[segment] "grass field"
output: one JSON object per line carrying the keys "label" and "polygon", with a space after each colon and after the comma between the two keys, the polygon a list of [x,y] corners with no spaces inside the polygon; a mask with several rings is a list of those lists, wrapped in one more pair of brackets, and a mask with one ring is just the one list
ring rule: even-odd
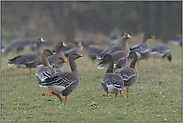
{"label": "grass field", "polygon": [[[139,79],[129,90],[129,98],[126,98],[126,88],[123,87],[122,96],[118,95],[116,100],[114,102],[114,95],[109,94],[109,101],[106,100],[105,93],[101,86],[100,81],[105,73],[106,69],[98,70],[97,68],[98,60],[92,65],[92,61],[85,56],[76,61],[82,76],[79,87],[72,93],[68,96],[66,105],[63,105],[56,96],[52,95],[41,96],[41,90],[35,79],[34,73],[36,72],[37,68],[32,70],[32,75],[29,75],[29,69],[17,69],[15,65],[11,67],[6,64],[8,60],[16,55],[15,53],[11,53],[7,56],[2,56],[1,59],[1,122],[52,122],[123,122],[182,122],[182,55],[180,47],[170,45],[172,57],[172,61],[170,64],[166,58],[164,62],[160,59],[156,59],[156,64],[153,63],[153,60],[151,56],[147,61],[144,60],[140,61],[141,69],[137,67],[139,74]],[[65,71],[71,71],[68,62],[61,68]],[[150,42],[151,47],[155,45],[155,43]],[[44,91],[47,95],[47,90],[45,87]],[[94,106],[90,104],[95,103]],[[130,46],[134,44],[129,44]]]}

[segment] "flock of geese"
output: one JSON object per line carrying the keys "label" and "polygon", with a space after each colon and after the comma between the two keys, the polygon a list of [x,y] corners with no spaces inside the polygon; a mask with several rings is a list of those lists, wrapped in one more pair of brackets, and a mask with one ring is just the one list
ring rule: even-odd
{"label": "flock of geese", "polygon": [[[66,104],[67,96],[72,92],[77,89],[80,83],[81,75],[76,63],[75,60],[85,55],[93,61],[98,60],[102,61],[98,65],[98,69],[102,69],[107,66],[106,72],[101,79],[101,85],[104,90],[106,94],[106,98],[108,101],[108,93],[115,94],[115,100],[119,92],[121,96],[122,87],[127,87],[127,99],[129,96],[129,87],[136,83],[139,77],[138,72],[136,68],[136,62],[140,70],[141,68],[139,62],[141,60],[146,59],[152,55],[155,63],[155,57],[160,57],[164,59],[166,56],[169,61],[171,61],[170,49],[167,44],[157,44],[155,47],[151,48],[147,40],[155,37],[149,33],[145,33],[142,42],[131,47],[128,47],[128,42],[127,40],[132,38],[128,32],[123,31],[121,35],[121,45],[114,45],[109,48],[105,50],[101,48],[86,41],[74,41],[70,43],[58,42],[55,47],[53,51],[46,49],[42,52],[41,43],[44,43],[46,41],[42,38],[39,38],[36,42],[36,53],[29,53],[17,56],[9,60],[8,64],[9,66],[16,65],[19,67],[24,67],[29,68],[31,75],[31,68],[39,67],[35,74],[35,78],[37,82],[41,88],[42,92],[41,96],[46,96],[43,90],[43,86],[44,87],[48,88],[48,95],[52,94],[57,96],[62,103],[63,100],[60,95],[61,94],[65,97],[64,104]],[[69,62],[71,72],[64,72],[61,68],[65,62]]]}

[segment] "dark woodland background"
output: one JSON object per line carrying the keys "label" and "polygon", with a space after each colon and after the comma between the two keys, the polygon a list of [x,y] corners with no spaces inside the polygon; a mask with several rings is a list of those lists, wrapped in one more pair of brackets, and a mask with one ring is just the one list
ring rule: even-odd
{"label": "dark woodland background", "polygon": [[53,2],[49,1],[31,2],[21,2],[1,1],[1,30],[2,38],[5,38],[7,43],[14,38],[21,38],[41,36],[45,36],[50,39],[56,42],[62,40],[69,42],[73,40],[73,38],[77,37],[78,33],[85,35],[88,33],[92,34],[94,36],[97,34],[101,34],[106,36],[110,35],[111,31],[117,29],[121,31],[125,30],[133,35],[137,34],[141,32],[148,32],[154,35],[158,38],[165,41],[170,38],[177,35],[182,33],[182,1],[156,1],[148,2],[144,1],[138,2],[127,1],[111,2],[110,1],[106,2],[78,2],[74,1],[74,2],[57,1]]}

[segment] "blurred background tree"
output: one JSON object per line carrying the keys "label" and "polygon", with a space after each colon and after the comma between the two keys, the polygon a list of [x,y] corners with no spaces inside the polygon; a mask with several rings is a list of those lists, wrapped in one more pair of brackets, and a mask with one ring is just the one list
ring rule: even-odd
{"label": "blurred background tree", "polygon": [[22,2],[2,1],[1,4],[1,25],[2,37],[9,40],[15,38],[24,38],[29,37],[44,36],[54,41],[60,41],[62,40],[68,42],[72,41],[76,37],[80,34],[84,36],[88,33],[92,33],[95,37],[95,34],[101,34],[107,36],[109,36],[111,32],[116,29],[121,30],[119,31],[125,30],[129,32],[134,35],[143,32],[148,32],[163,40],[165,40],[178,34],[182,34],[182,1],[152,1],[148,2],[146,1],[134,2],[130,1],[108,2],[93,2],[89,1],[83,2],[77,2],[53,1],[55,2],[47,1],[39,1],[41,2],[34,1]]}

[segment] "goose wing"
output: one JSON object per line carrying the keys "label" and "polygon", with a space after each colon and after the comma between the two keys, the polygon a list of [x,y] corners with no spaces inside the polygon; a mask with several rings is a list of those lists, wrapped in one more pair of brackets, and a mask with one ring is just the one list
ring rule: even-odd
{"label": "goose wing", "polygon": [[80,80],[78,80],[78,79],[74,74],[66,72],[61,72],[63,73],[58,73],[49,78],[45,79],[46,80],[42,82],[41,85],[42,86],[50,86],[55,85],[64,86],[66,88],[70,86],[70,84],[71,86],[73,82],[74,83]]}
{"label": "goose wing", "polygon": [[130,48],[130,52],[138,52],[142,54],[146,53],[150,50],[146,44],[142,43],[140,44],[135,45],[131,47]]}
{"label": "goose wing", "polygon": [[127,81],[131,78],[136,76],[137,74],[134,69],[126,67],[125,68],[121,68],[115,71],[115,73],[116,73],[120,74],[123,80],[126,81]]}
{"label": "goose wing", "polygon": [[124,83],[122,77],[120,75],[113,73],[106,73],[101,80],[101,83],[105,84],[106,86],[109,85],[113,85],[113,86],[122,90],[122,89],[124,85]]}
{"label": "goose wing", "polygon": [[45,81],[46,79],[51,77],[55,74],[55,70],[51,67],[47,67],[43,66],[41,67],[36,71],[35,76],[38,83],[41,84],[41,82]]}

